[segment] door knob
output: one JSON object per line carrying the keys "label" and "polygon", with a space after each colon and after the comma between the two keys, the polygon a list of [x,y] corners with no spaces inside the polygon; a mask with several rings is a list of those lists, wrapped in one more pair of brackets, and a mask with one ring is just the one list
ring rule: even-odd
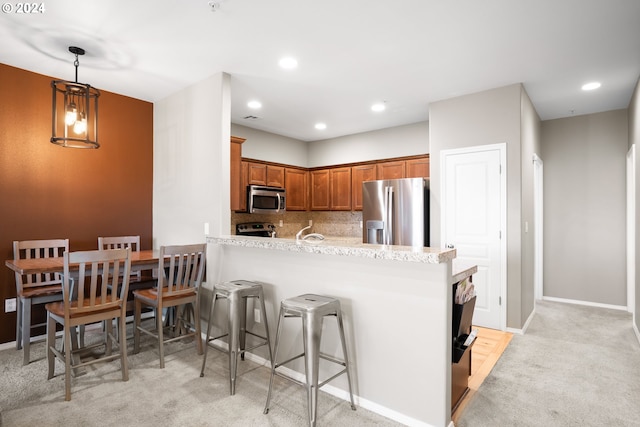
{"label": "door knob", "polygon": [[447,243],[446,248],[450,249],[454,249],[454,244],[448,244]]}

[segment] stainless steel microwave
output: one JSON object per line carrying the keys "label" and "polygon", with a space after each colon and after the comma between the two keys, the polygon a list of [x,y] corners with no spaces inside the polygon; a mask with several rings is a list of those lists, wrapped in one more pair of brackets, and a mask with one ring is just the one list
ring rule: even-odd
{"label": "stainless steel microwave", "polygon": [[284,188],[251,185],[247,187],[247,208],[249,213],[284,213],[286,210],[286,192]]}

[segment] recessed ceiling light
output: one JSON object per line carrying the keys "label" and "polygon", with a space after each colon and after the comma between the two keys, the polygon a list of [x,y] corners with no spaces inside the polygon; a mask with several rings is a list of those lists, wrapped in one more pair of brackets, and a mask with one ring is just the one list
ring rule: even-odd
{"label": "recessed ceiling light", "polygon": [[587,83],[582,86],[582,90],[587,91],[593,90],[597,89],[601,87],[601,83],[599,82],[589,82],[591,83]]}
{"label": "recessed ceiling light", "polygon": [[252,109],[259,109],[263,106],[262,105],[259,101],[255,100],[254,100],[247,102],[247,106]]}
{"label": "recessed ceiling light", "polygon": [[316,125],[315,123],[315,128],[319,130],[323,130],[327,128],[327,125],[324,123],[317,123]]}
{"label": "recessed ceiling light", "polygon": [[296,59],[291,57],[284,57],[286,58],[282,58],[279,62],[280,67],[281,67],[285,69],[293,69],[297,67],[298,63]]}
{"label": "recessed ceiling light", "polygon": [[385,110],[386,108],[386,106],[384,102],[379,102],[381,103],[376,103],[371,106],[371,110],[375,112],[380,112]]}

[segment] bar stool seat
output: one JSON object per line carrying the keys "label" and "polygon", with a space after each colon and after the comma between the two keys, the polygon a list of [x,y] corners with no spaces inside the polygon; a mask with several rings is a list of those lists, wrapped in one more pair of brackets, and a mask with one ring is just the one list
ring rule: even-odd
{"label": "bar stool seat", "polygon": [[[316,425],[317,409],[317,399],[318,389],[330,381],[341,375],[346,373],[348,382],[350,401],[352,410],[356,410],[353,397],[341,308],[339,299],[313,294],[306,294],[283,300],[280,309],[275,342],[274,354],[266,405],[263,413],[268,414],[270,404],[274,374],[305,387],[307,391],[307,400],[309,423],[312,427]],[[303,342],[304,352],[278,364],[277,357],[284,318],[297,317],[302,319]],[[321,353],[320,348],[323,318],[327,316],[335,316],[341,341],[343,356],[343,360]],[[278,367],[304,356],[306,382],[302,383],[276,370]],[[319,358],[341,365],[345,368],[319,384]]]}
{"label": "bar stool seat", "polygon": [[[200,377],[204,376],[208,347],[210,346],[229,355],[230,387],[230,394],[234,396],[236,383],[238,356],[244,361],[244,353],[265,345],[268,347],[269,361],[272,365],[273,360],[262,285],[254,282],[243,280],[238,280],[216,284],[213,289],[205,342],[204,355]],[[257,298],[260,304],[265,331],[265,336],[260,335],[246,329],[247,309],[247,298]],[[214,317],[214,309],[216,301],[221,298],[228,300],[228,325],[227,332],[219,336],[211,337],[210,332]],[[250,348],[246,348],[246,333],[259,338],[260,342]],[[228,336],[228,349],[224,349],[214,345],[212,342]]]}

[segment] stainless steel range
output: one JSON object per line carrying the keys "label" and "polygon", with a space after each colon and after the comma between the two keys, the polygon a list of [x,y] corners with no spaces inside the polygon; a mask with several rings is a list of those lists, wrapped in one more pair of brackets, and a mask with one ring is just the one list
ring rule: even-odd
{"label": "stainless steel range", "polygon": [[276,237],[276,232],[274,224],[270,223],[260,222],[249,222],[247,223],[240,223],[236,225],[236,235],[252,236],[269,237]]}

